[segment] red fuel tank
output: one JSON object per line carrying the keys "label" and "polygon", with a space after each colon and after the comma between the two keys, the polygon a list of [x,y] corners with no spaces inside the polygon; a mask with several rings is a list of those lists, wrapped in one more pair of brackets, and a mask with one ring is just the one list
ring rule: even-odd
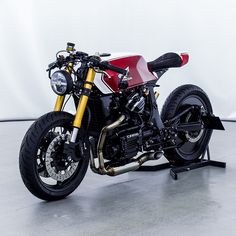
{"label": "red fuel tank", "polygon": [[[132,88],[146,83],[150,81],[158,79],[148,70],[147,63],[142,56],[138,55],[134,55],[132,56],[124,56],[116,58],[113,58],[108,60],[110,64],[127,70],[129,71],[128,82],[128,88]],[[118,76],[119,74],[115,72],[108,70],[107,71],[107,72],[111,78],[109,78],[106,76],[103,77],[103,81],[107,87],[108,86],[112,91],[113,92],[119,92],[119,90],[118,86],[120,78]]]}

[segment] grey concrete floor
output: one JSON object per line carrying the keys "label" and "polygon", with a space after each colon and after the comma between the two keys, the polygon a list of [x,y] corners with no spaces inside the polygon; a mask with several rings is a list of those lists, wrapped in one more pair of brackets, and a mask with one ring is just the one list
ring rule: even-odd
{"label": "grey concrete floor", "polygon": [[89,170],[83,182],[76,191],[64,200],[47,203],[32,196],[24,186],[19,174],[18,163],[18,157],[19,147],[23,136],[31,122],[17,122],[13,123],[0,123],[0,158],[1,162],[0,177],[0,229],[1,235],[25,235],[106,235],[177,235],[236,235],[236,123],[224,123],[226,131],[215,131],[211,143],[212,159],[227,161],[227,169],[208,167],[181,174],[178,181],[173,181],[169,175],[169,170],[149,173],[141,172],[134,172],[115,177],[99,176]]}

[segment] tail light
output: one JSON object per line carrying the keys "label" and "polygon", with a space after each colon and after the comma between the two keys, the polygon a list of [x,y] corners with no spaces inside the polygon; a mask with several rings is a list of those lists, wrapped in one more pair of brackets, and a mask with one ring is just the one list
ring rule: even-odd
{"label": "tail light", "polygon": [[182,66],[188,63],[189,59],[189,55],[186,53],[181,53],[180,56],[182,60],[182,62],[181,66]]}

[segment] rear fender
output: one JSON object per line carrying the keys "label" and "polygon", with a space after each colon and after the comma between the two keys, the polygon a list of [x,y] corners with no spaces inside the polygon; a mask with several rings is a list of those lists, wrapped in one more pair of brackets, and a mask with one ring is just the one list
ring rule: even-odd
{"label": "rear fender", "polygon": [[225,129],[219,117],[214,116],[210,115],[204,116],[206,115],[202,116],[202,120],[204,124],[204,127],[208,129],[221,130],[225,130]]}

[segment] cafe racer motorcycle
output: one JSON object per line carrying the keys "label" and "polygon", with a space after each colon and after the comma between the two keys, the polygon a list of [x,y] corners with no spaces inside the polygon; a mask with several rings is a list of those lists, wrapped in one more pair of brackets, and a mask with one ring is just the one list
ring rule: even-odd
{"label": "cafe racer motorcycle", "polygon": [[[85,176],[89,163],[92,171],[98,174],[113,176],[136,170],[144,163],[150,160],[158,160],[163,154],[172,165],[182,165],[197,161],[204,151],[208,143],[213,129],[224,129],[218,117],[214,116],[209,98],[202,89],[194,85],[189,84],[178,87],[168,97],[163,107],[160,116],[157,105],[158,89],[157,80],[170,68],[183,66],[188,62],[189,56],[185,53],[167,53],[153,61],[147,63],[141,55],[134,55],[113,56],[107,53],[91,55],[75,50],[74,44],[68,42],[66,50],[59,51],[56,56],[56,61],[50,64],[48,68],[49,76],[52,89],[57,95],[54,111],[48,113],[42,116],[33,123],[25,135],[20,149],[19,160],[20,172],[24,183],[30,192],[39,198],[46,200],[56,200],[64,198],[77,188]],[[73,98],[77,113],[73,114],[63,111],[66,103],[66,97]]]}

